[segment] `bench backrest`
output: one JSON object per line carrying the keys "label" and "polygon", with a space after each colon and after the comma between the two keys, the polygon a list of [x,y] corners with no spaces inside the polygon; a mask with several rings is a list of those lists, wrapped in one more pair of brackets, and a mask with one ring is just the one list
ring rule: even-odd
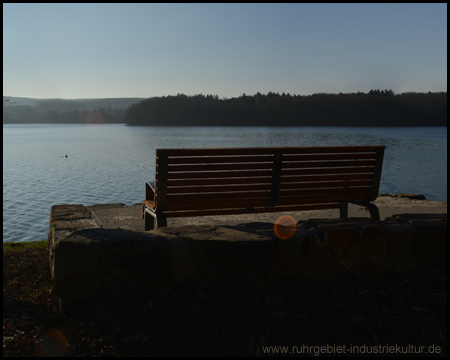
{"label": "bench backrest", "polygon": [[287,210],[314,208],[320,208],[319,204],[323,204],[323,208],[336,207],[339,202],[356,201],[369,202],[375,200],[378,194],[385,145],[367,146],[280,147],[260,148],[171,149],[156,149],[155,197],[158,212],[180,211],[180,216],[185,212],[196,211],[200,214],[206,210],[215,209],[214,214],[277,211],[283,206]]}

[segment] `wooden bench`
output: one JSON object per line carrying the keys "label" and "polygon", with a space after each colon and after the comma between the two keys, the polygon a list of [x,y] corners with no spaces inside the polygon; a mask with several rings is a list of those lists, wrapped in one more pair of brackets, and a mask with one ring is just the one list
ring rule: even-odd
{"label": "wooden bench", "polygon": [[282,147],[194,149],[156,149],[156,162],[155,188],[146,182],[146,196],[142,208],[146,231],[167,225],[167,217],[179,217],[295,211],[340,208],[340,218],[348,218],[348,202],[364,206],[369,210],[371,218],[380,219],[377,207],[370,203],[377,198],[381,174],[385,146],[379,145],[365,146]]}

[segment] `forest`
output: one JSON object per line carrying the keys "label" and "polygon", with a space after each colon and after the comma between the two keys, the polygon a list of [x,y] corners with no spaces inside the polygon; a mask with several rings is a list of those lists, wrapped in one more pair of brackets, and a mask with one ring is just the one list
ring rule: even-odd
{"label": "forest", "polygon": [[60,99],[46,100],[17,98],[3,107],[3,123],[124,123],[128,125],[165,126],[356,126],[447,126],[447,92],[423,93],[412,92],[396,94],[391,90],[375,90],[367,92],[330,94],[320,93],[305,96],[270,92],[266,94],[243,95],[233,98],[221,98],[217,95],[205,95],[201,94],[190,96],[182,94],[149,98],[91,99],[64,100]]}
{"label": "forest", "polygon": [[275,93],[248,95],[244,94],[238,98],[221,99],[216,95],[199,95],[189,96],[182,94],[145,99],[130,106],[125,114],[125,120],[128,125],[177,126],[373,126],[447,126],[447,93],[408,93],[396,94],[391,90],[372,90],[367,93],[330,94],[322,93],[305,96]]}

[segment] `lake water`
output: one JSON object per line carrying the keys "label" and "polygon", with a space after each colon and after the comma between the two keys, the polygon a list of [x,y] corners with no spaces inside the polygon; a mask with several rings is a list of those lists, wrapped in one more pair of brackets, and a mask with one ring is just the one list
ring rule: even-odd
{"label": "lake water", "polygon": [[144,198],[145,181],[154,181],[155,157],[155,148],[303,146],[383,144],[386,148],[379,193],[422,193],[430,200],[447,200],[447,127],[407,128],[350,128],[328,127],[263,128],[257,127],[131,127],[120,124],[86,125],[80,124],[11,124],[3,126],[3,241],[29,241],[46,239],[48,234],[48,224],[51,205],[70,204],[124,203],[128,205],[141,202]]}

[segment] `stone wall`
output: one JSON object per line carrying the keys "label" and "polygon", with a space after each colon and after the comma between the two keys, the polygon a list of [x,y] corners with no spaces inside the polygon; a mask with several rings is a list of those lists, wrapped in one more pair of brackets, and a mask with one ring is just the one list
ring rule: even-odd
{"label": "stone wall", "polygon": [[140,298],[185,282],[202,283],[225,282],[233,283],[260,282],[285,278],[296,278],[316,276],[328,276],[344,272],[381,272],[389,270],[400,271],[434,267],[447,267],[447,214],[406,214],[396,215],[381,221],[364,218],[307,220],[299,222],[292,237],[283,241],[275,235],[272,223],[252,223],[229,226],[204,225],[161,228],[150,232],[103,228],[89,209],[82,205],[58,205],[51,208],[49,232],[50,262],[57,312],[67,304],[116,299]]}

